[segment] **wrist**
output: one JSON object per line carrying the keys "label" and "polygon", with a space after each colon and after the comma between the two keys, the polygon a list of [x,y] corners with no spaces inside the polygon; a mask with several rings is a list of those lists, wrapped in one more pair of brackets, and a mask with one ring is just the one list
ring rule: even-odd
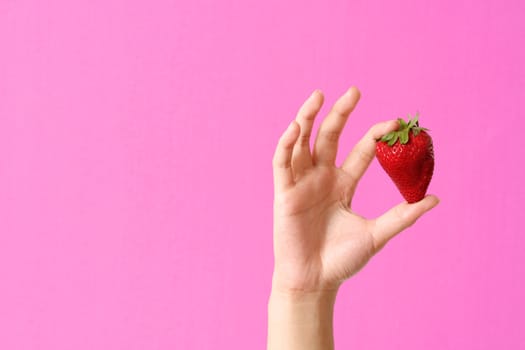
{"label": "wrist", "polygon": [[311,291],[307,292],[285,291],[272,289],[269,300],[268,307],[269,312],[272,319],[288,323],[303,324],[310,324],[319,323],[327,325],[332,325],[333,312],[336,299],[337,291]]}
{"label": "wrist", "polygon": [[282,288],[276,286],[272,286],[270,297],[270,302],[275,301],[288,304],[308,306],[321,304],[325,305],[330,304],[334,305],[338,290],[333,289],[306,290]]}
{"label": "wrist", "polygon": [[324,349],[326,350],[333,349],[333,317],[334,307],[337,291],[333,290],[327,291],[299,291],[281,290],[272,288],[268,306],[269,325],[268,342],[268,349],[274,350],[287,349]]}
{"label": "wrist", "polygon": [[291,272],[285,269],[279,269],[275,268],[272,278],[272,293],[276,293],[284,297],[291,298],[297,297],[304,298],[308,296],[313,297],[329,297],[336,294],[341,284],[342,283],[330,283],[326,281],[321,277],[322,273],[320,271],[313,274],[310,268],[310,273],[303,273]]}

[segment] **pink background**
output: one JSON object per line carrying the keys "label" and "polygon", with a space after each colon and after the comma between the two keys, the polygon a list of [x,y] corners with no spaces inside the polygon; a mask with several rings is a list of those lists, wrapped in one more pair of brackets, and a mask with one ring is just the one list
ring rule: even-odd
{"label": "pink background", "polygon": [[[525,99],[525,2],[521,0],[455,1],[248,1],[1,0],[0,5],[0,349],[264,349],[266,336],[266,308],[272,269],[272,194],[271,159],[276,141],[305,97],[316,87],[325,91],[328,106],[353,83],[361,88],[363,97],[342,137],[340,161],[370,125],[378,121],[420,111],[423,124],[431,129],[435,144],[436,172],[429,191],[442,197],[441,205],[385,248],[367,267],[343,287],[337,302],[335,328],[338,349],[524,349],[525,287],[523,209],[523,131],[525,127],[521,104]],[[354,203],[357,211],[372,218],[402,199],[375,161],[363,181]]]}

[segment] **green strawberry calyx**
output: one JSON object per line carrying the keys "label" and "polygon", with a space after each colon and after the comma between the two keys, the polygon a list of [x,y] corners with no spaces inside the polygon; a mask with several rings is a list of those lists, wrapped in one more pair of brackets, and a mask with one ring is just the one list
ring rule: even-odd
{"label": "green strawberry calyx", "polygon": [[408,124],[403,118],[398,118],[399,125],[398,129],[387,134],[381,137],[380,141],[386,142],[389,146],[393,146],[399,139],[400,144],[406,144],[409,139],[409,134],[411,130],[414,136],[416,136],[422,131],[428,131],[428,129],[420,127],[418,122],[419,114],[417,112],[413,119],[410,119],[410,115],[408,115]]}

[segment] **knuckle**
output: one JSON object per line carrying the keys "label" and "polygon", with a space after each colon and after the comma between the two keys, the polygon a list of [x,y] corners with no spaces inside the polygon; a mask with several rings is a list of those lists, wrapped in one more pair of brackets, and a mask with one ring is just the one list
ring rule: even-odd
{"label": "knuckle", "polygon": [[339,138],[339,133],[338,131],[330,130],[324,130],[320,131],[320,136],[324,139],[332,143],[337,142]]}
{"label": "knuckle", "polygon": [[337,117],[340,119],[344,119],[348,118],[349,114],[352,112],[353,108],[352,106],[342,106],[338,104],[335,104],[333,107],[331,112]]}
{"label": "knuckle", "polygon": [[394,208],[394,213],[396,218],[400,221],[404,221],[405,217],[404,212],[399,205]]}
{"label": "knuckle", "polygon": [[358,149],[358,155],[359,159],[364,162],[369,163],[373,160],[374,156],[374,155],[362,149]]}
{"label": "knuckle", "polygon": [[299,119],[301,119],[307,122],[312,122],[315,118],[316,114],[310,111],[304,113],[300,113],[300,115]]}
{"label": "knuckle", "polygon": [[412,217],[409,213],[400,206],[399,206],[395,208],[394,213],[396,217],[399,221],[401,224],[403,230],[411,226],[415,223],[417,218]]}
{"label": "knuckle", "polygon": [[310,133],[305,133],[299,137],[298,144],[301,146],[305,146],[309,145],[310,139]]}

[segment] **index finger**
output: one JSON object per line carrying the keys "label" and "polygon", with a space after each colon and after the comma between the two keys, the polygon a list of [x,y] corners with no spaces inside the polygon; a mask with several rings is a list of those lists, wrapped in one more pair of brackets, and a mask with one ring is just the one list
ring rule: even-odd
{"label": "index finger", "polygon": [[356,183],[360,180],[363,175],[374,158],[376,153],[376,140],[391,131],[395,130],[398,126],[398,122],[395,120],[391,120],[376,124],[370,128],[368,132],[364,136],[356,145],[352,150],[348,157],[346,158],[341,167],[344,171],[351,175]]}

